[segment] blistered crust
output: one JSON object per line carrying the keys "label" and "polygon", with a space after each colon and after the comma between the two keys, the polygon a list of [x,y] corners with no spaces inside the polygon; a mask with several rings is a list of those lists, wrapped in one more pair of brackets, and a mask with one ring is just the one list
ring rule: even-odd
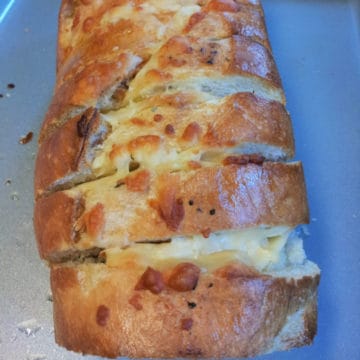
{"label": "blistered crust", "polygon": [[[222,270],[211,273],[201,273],[194,290],[178,291],[165,284],[157,294],[148,290],[134,290],[144,270],[138,263],[129,263],[119,267],[112,268],[99,264],[81,265],[77,267],[53,266],[51,270],[51,284],[53,292],[56,342],[70,350],[110,357],[124,356],[137,358],[152,357],[156,358],[191,357],[211,358],[228,357],[247,357],[272,351],[288,349],[290,347],[310,344],[316,332],[316,298],[319,275],[306,273],[298,280],[274,277]],[[293,332],[282,331],[290,321],[292,326]],[[279,333],[283,336],[276,339]]]}
{"label": "blistered crust", "polygon": [[[46,258],[51,258],[53,252],[100,247],[118,246],[123,247],[132,242],[168,239],[174,236],[201,234],[206,238],[211,232],[230,229],[239,229],[264,225],[270,226],[285,225],[291,227],[308,222],[308,211],[302,167],[299,163],[289,164],[267,162],[262,165],[253,164],[220,166],[212,168],[202,168],[188,172],[164,173],[160,175],[154,175],[149,171],[140,169],[132,173],[125,179],[110,177],[77,187],[69,191],[60,192],[38,201],[35,208],[35,217],[39,247],[42,251],[41,255]],[[77,213],[75,199],[81,199],[84,209],[83,214],[77,218],[56,216],[59,207],[70,213]],[[50,238],[43,229],[47,229],[49,218],[51,222],[51,239],[56,239],[49,252],[46,243]],[[77,237],[75,242],[70,236]],[[58,248],[55,241],[60,242]]]}

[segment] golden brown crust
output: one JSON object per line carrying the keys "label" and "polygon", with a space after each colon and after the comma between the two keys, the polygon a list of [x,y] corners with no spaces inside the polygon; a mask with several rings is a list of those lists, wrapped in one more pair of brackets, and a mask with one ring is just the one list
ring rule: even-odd
{"label": "golden brown crust", "polygon": [[220,39],[229,37],[233,35],[241,35],[246,36],[260,43],[269,49],[270,47],[267,36],[262,10],[260,6],[255,6],[247,4],[236,4],[230,2],[226,3],[222,1],[210,1],[198,12],[192,15],[189,20],[187,25],[184,30],[185,33],[196,37],[207,37]]}
{"label": "golden brown crust", "polygon": [[[90,107],[97,107],[101,98],[109,89],[112,90],[108,97],[110,98],[110,104],[113,99],[116,103],[120,100],[112,98],[113,94],[118,90],[123,91],[127,88],[127,84],[141,65],[143,60],[139,57],[128,54],[120,54],[112,62],[91,64],[72,76],[55,89],[55,92],[42,126],[39,141],[41,143],[58,128],[64,124],[73,113],[77,114],[84,111]],[[113,87],[115,83],[116,88]]]}
{"label": "golden brown crust", "polygon": [[70,72],[75,73],[81,65],[103,60],[111,61],[118,52],[125,51],[130,52],[139,56],[149,57],[151,49],[157,45],[162,39],[158,36],[157,31],[161,26],[168,26],[173,17],[180,8],[180,4],[169,8],[157,6],[154,0],[152,6],[156,6],[156,14],[152,13],[151,9],[141,6],[142,1],[113,0],[109,1],[90,1],[86,4],[80,1],[69,0],[64,1],[60,12],[59,31],[59,48],[58,61],[59,77],[61,81],[64,75]]}
{"label": "golden brown crust", "polygon": [[[201,234],[205,236],[210,232],[229,229],[239,229],[261,225],[274,226],[280,225],[293,226],[308,222],[308,210],[302,168],[299,163],[289,164],[266,162],[262,165],[250,164],[221,166],[213,168],[202,168],[189,172],[166,173],[156,176],[152,174],[150,183],[146,172],[146,187],[141,187],[140,191],[136,191],[124,181],[119,184],[117,176],[98,180],[87,185],[83,185],[68,191],[56,193],[38,201],[35,208],[35,221],[40,249],[45,249],[40,254],[46,258],[53,256],[51,252],[109,246],[124,246],[129,242],[167,239],[175,236]],[[100,201],[105,215],[101,219],[106,223],[99,225],[103,231],[91,235],[84,219]],[[59,207],[70,214],[76,213],[77,202],[73,199],[81,199],[84,207],[83,217],[56,216]],[[51,218],[51,236],[45,232],[47,225]],[[56,238],[59,243],[58,247],[53,242]],[[77,241],[72,240],[75,232]],[[132,178],[136,172],[128,175]],[[52,243],[51,248],[45,243]]]}
{"label": "golden brown crust", "polygon": [[243,143],[256,143],[279,147],[285,151],[287,157],[292,158],[294,151],[294,142],[292,136],[292,132],[290,118],[283,105],[279,102],[266,100],[249,93],[238,93],[233,95],[219,108],[214,117],[210,119],[207,124],[207,131],[202,142],[213,147]]}
{"label": "golden brown crust", "polygon": [[95,156],[96,148],[101,145],[111,130],[111,125],[101,120],[98,111],[93,108],[89,108],[83,113],[69,120],[61,128],[56,131],[42,143],[39,149],[35,169],[35,197],[41,196],[50,191],[52,192],[63,188],[64,184],[74,184],[92,179],[91,162]]}
{"label": "golden brown crust", "polygon": [[48,198],[40,199],[35,203],[34,216],[34,226],[39,252],[41,257],[45,257],[54,252],[66,251],[77,241],[76,234],[73,227],[74,223],[84,210],[84,205],[81,199],[71,198],[61,192],[57,192]]}
{"label": "golden brown crust", "polygon": [[[261,5],[257,2],[245,1],[190,1],[174,3],[151,1],[146,2],[142,1],[111,0],[106,2],[63,0],[59,18],[58,69],[66,73],[70,67],[76,70],[79,59],[82,63],[92,62],[101,58],[110,58],[114,55],[113,46],[128,50],[138,55],[146,55],[161,42],[175,32],[183,30],[176,28],[175,19],[184,6],[192,6],[194,10],[190,10],[190,15],[183,11],[181,15],[185,20],[183,26],[186,31],[194,29],[199,37],[222,38],[238,34],[246,36],[260,42],[268,43]],[[205,24],[199,25],[199,18],[216,17],[216,26],[212,26],[211,33]],[[157,32],[161,26],[167,26],[166,31],[159,36]],[[191,13],[195,11],[195,18],[191,18]],[[196,29],[193,28],[196,22]]]}
{"label": "golden brown crust", "polygon": [[[184,292],[175,290],[167,286],[157,293],[146,290],[135,290],[135,286],[145,269],[135,263],[113,268],[100,264],[81,265],[77,267],[53,266],[51,272],[51,283],[53,291],[56,342],[71,350],[111,357],[123,356],[134,357],[153,357],[157,358],[188,357],[216,358],[221,357],[245,357],[311,343],[316,331],[315,323],[310,318],[316,319],[316,292],[319,276],[315,274],[306,275],[298,280],[290,280],[261,275],[240,275],[228,279],[212,273],[202,273],[194,290]],[[293,325],[297,327],[295,343],[290,332],[279,341],[275,340],[293,314],[303,313]]]}
{"label": "golden brown crust", "polygon": [[180,67],[182,71],[199,70],[208,75],[219,73],[226,75],[230,74],[233,75],[240,73],[249,74],[256,76],[263,77],[270,82],[273,82],[276,87],[281,85],[279,77],[271,56],[264,47],[259,44],[241,36],[233,36],[227,39],[217,40],[197,38],[189,36],[177,36],[171,38],[159,51],[157,55],[157,67],[170,74]]}

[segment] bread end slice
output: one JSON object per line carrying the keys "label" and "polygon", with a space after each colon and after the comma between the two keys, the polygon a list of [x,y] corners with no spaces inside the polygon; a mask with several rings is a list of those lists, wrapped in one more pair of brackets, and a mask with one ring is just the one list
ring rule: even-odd
{"label": "bread end slice", "polygon": [[307,261],[286,276],[277,277],[276,273],[271,274],[260,274],[240,264],[228,264],[211,273],[200,272],[194,289],[184,291],[171,282],[181,266],[186,268],[189,263],[179,264],[168,271],[159,272],[153,268],[153,278],[162,283],[156,291],[142,288],[139,283],[146,272],[140,264],[135,262],[117,267],[110,267],[104,264],[54,265],[51,270],[51,280],[54,302],[55,335],[57,343],[70,350],[114,358],[120,356],[135,358],[147,357],[164,358],[187,357],[215,358],[222,357],[248,357],[311,343],[316,332],[317,304],[317,288],[319,280],[319,270],[315,264]]}

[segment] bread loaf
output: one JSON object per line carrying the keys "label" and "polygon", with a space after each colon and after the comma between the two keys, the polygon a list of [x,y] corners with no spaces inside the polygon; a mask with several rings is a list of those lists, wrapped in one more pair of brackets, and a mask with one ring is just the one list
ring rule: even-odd
{"label": "bread loaf", "polygon": [[285,107],[285,98],[267,35],[262,7],[258,0],[63,0],[60,8],[56,84],[53,97],[41,129],[35,173],[35,197],[34,226],[40,255],[50,266],[54,311],[55,338],[58,344],[77,352],[114,358],[119,356],[164,358],[185,357],[247,357],[310,344],[316,334],[317,294],[320,272],[317,266],[305,258],[299,226],[309,221],[304,175],[301,162],[292,162],[294,143],[290,118]]}

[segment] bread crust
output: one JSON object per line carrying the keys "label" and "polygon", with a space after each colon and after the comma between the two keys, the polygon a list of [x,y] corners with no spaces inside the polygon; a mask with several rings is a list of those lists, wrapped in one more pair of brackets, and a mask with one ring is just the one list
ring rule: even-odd
{"label": "bread crust", "polygon": [[[230,357],[246,357],[277,350],[310,344],[316,332],[316,299],[319,274],[306,274],[298,280],[274,277],[266,275],[245,275],[239,272],[233,277],[222,277],[225,272],[201,273],[195,290],[183,292],[177,291],[167,286],[159,293],[155,294],[148,290],[135,290],[135,285],[145,269],[133,262],[113,269],[102,264],[86,264],[75,267],[61,266],[53,266],[51,270],[51,281],[54,303],[55,335],[57,343],[71,350],[110,357],[124,356],[137,358],[152,357],[156,358],[191,357],[211,358]],[[291,333],[282,332],[292,315],[297,313],[301,314],[292,325],[295,330]],[[277,339],[278,334],[282,334],[281,339]]]}
{"label": "bread crust", "polygon": [[84,208],[81,199],[70,198],[60,191],[43,200],[37,201],[35,205],[34,216],[34,228],[40,255],[46,258],[45,254],[48,255],[54,252],[64,251],[68,250],[70,244],[75,242],[75,233],[73,227],[74,222],[81,214]]}
{"label": "bread crust", "polygon": [[89,108],[83,113],[75,117],[68,121],[42,144],[38,152],[35,168],[35,196],[37,197],[62,188],[64,181],[68,188],[74,185],[72,174],[78,174],[79,180],[83,182],[91,179],[91,163],[95,156],[95,151],[97,146],[101,145],[111,131],[111,125],[101,120],[98,111],[93,108]]}
{"label": "bread crust", "polygon": [[[141,66],[143,61],[140,57],[129,54],[120,54],[113,62],[94,63],[82,68],[82,70],[71,76],[60,85],[57,86],[50,105],[44,120],[39,137],[39,142],[41,143],[58,128],[60,127],[75,115],[83,112],[90,107],[98,108],[103,96],[111,100],[118,101],[115,99],[111,99],[113,95],[119,88],[122,92],[128,87],[127,83],[131,79]],[[111,95],[107,95],[106,91],[110,91]]]}
{"label": "bread crust", "polygon": [[202,9],[191,16],[184,30],[184,33],[201,38],[227,38],[233,35],[243,35],[257,42],[270,49],[270,45],[268,40],[265,26],[264,15],[261,6],[247,3],[234,5],[234,3],[230,4],[229,1],[227,5],[222,1],[209,1]]}
{"label": "bread crust", "polygon": [[[82,185],[69,191],[59,192],[37,201],[35,207],[35,227],[40,253],[43,258],[56,258],[61,251],[113,246],[125,246],[130,242],[168,239],[174,236],[202,234],[229,229],[239,229],[263,225],[270,226],[285,225],[290,227],[308,222],[308,209],[302,167],[300,163],[289,164],[266,162],[262,165],[251,164],[222,166],[211,168],[202,168],[189,172],[165,173],[149,177],[147,186],[138,188],[135,182],[143,181],[140,177],[149,175],[139,170],[131,174],[119,184],[119,179],[111,177]],[[57,216],[59,209],[63,209],[67,216]],[[80,202],[82,206],[82,213],[78,212]]]}

